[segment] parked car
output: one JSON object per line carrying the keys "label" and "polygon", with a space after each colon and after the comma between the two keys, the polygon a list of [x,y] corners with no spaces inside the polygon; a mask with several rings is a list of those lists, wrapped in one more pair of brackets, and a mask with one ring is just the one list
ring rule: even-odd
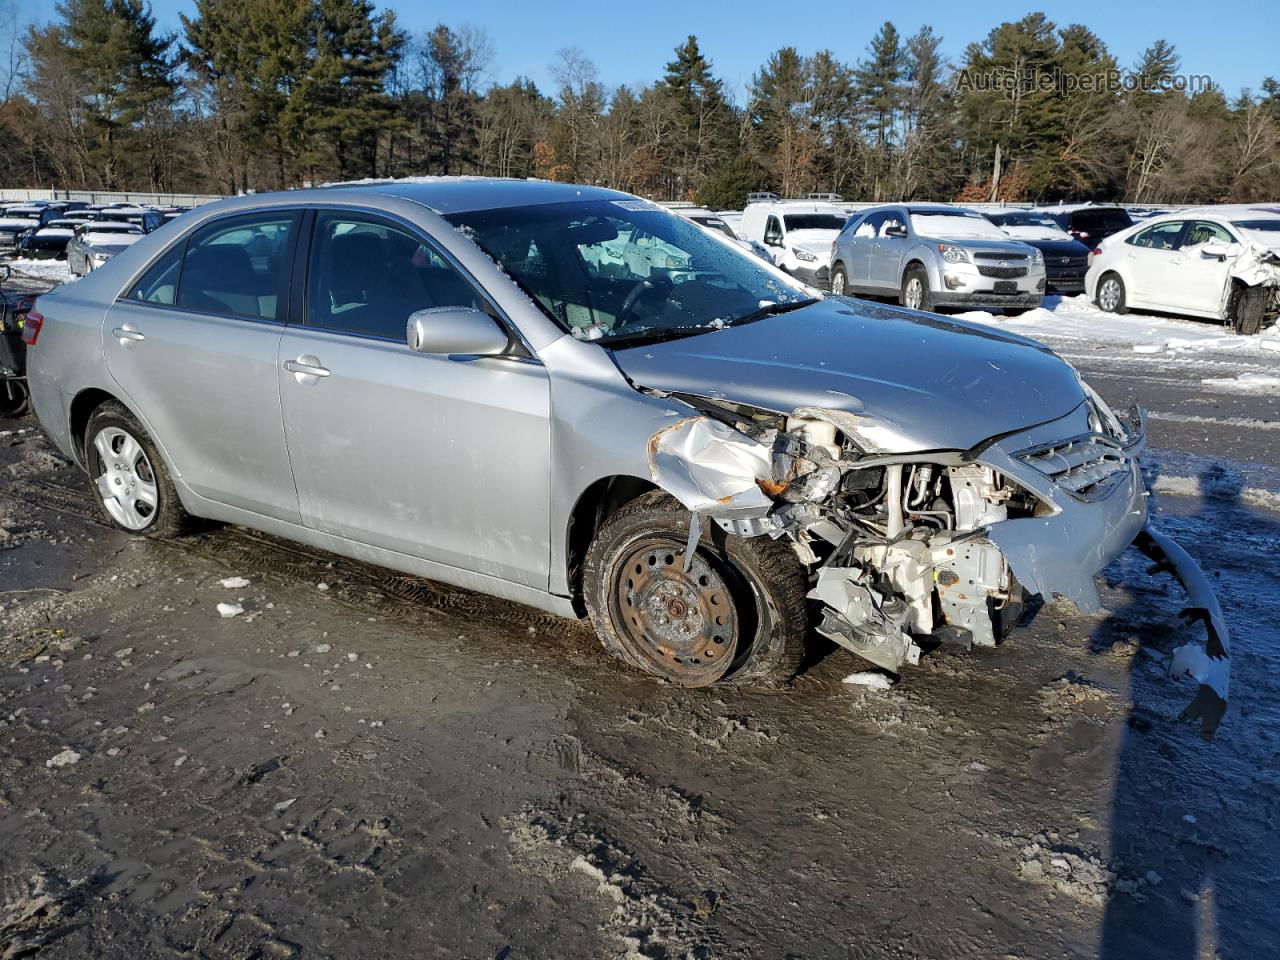
{"label": "parked car", "polygon": [[832,292],[897,297],[900,303],[913,309],[931,310],[936,307],[978,305],[997,308],[1024,309],[1039,306],[1046,286],[1044,259],[1037,248],[1011,238],[980,214],[964,208],[935,204],[892,204],[868,208],[853,216],[837,238],[832,251]]}
{"label": "parked car", "polygon": [[769,262],[773,262],[773,258],[767,249],[760,244],[740,237],[721,216],[703,208],[693,207],[672,207],[672,212],[689,220],[704,230],[714,235],[723,237],[741,248],[762,258]]}
{"label": "parked car", "polygon": [[74,236],[76,228],[81,225],[81,221],[63,218],[50,221],[43,226],[23,234],[19,242],[19,252],[21,256],[37,259],[65,259],[67,246]]}
{"label": "parked car", "polygon": [[47,224],[57,217],[57,212],[42,205],[23,204],[9,207],[0,219],[0,253],[15,253],[23,236]]}
{"label": "parked car", "polygon": [[[1093,574],[1134,540],[1185,580],[1214,635],[1213,649],[1175,660],[1201,682],[1204,713],[1225,705],[1228,637],[1206,580],[1177,546],[1150,527],[1137,457],[1142,441],[1141,417],[1119,418],[1065,361],[1034,341],[964,322],[829,298],[648,202],[611,190],[546,182],[472,179],[342,185],[217,201],[135,244],[89,276],[45,295],[24,328],[34,409],[54,444],[89,473],[91,493],[113,525],[149,537],[177,535],[194,515],[238,524],[569,616],[589,615],[605,647],[630,665],[684,686],[781,680],[797,671],[809,627],[890,671],[917,661],[921,640],[946,627],[954,638],[990,646],[1016,623],[1024,591],[1100,608]],[[624,236],[659,238],[699,269],[664,279],[602,272],[583,250]]]}
{"label": "parked car", "polygon": [[163,225],[166,221],[162,214],[153,210],[127,206],[105,208],[99,211],[96,220],[100,222],[132,223],[141,227],[144,233],[149,233]]}
{"label": "parked car", "polygon": [[1044,259],[1047,289],[1066,294],[1077,294],[1084,292],[1084,277],[1088,266],[1089,248],[1065,232],[1051,217],[1039,212],[1022,210],[983,210],[984,215],[1009,236],[1039,249]]}
{"label": "parked car", "polygon": [[825,289],[829,286],[831,245],[848,218],[844,211],[830,203],[788,200],[751,203],[744,209],[739,235],[744,239],[761,245],[769,251],[774,263],[788,273],[819,289]]}
{"label": "parked car", "polygon": [[70,272],[76,276],[82,276],[96,269],[120,252],[135,243],[145,235],[141,226],[129,222],[91,221],[77,226],[73,237],[67,244],[66,255]]}
{"label": "parked car", "polygon": [[1094,250],[1086,281],[1086,293],[1104,310],[1121,314],[1134,307],[1224,321],[1239,333],[1256,334],[1280,312],[1280,209],[1245,206],[1224,206],[1182,211],[1151,218],[1109,238]]}
{"label": "parked car", "polygon": [[1099,242],[1116,233],[1129,228],[1135,221],[1123,207],[1089,204],[1046,208],[1041,211],[1053,219],[1064,231],[1090,248],[1097,246]]}

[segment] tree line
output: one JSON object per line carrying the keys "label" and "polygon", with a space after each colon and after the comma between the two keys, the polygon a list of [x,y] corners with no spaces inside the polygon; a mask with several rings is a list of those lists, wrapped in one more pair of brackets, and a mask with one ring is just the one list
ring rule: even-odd
{"label": "tree line", "polygon": [[1042,201],[1097,199],[1165,203],[1272,200],[1280,197],[1280,83],[1269,77],[1232,97],[1203,76],[1187,83],[1175,47],[1159,39],[1125,70],[1098,35],[1078,23],[1059,27],[1040,12],[1000,24],[951,63],[928,25],[906,37],[886,21],[854,60],[782,47],[761,64],[744,91],[729,91],[692,35],[675,49],[656,80],[646,86],[605,86],[590,55],[574,46],[555,53],[546,90],[524,77],[493,83],[493,47],[482,29],[441,25],[415,36],[368,0],[198,0],[176,35],[161,31],[144,0],[60,0],[51,22],[17,30],[16,0],[0,0],[0,35],[10,36],[0,62],[0,183],[11,186],[232,193],[294,187],[342,179],[440,174],[534,177],[605,185],[657,198],[695,200],[714,208],[740,206],[749,190],[771,189],[787,197],[822,190],[861,200],[919,199]]}

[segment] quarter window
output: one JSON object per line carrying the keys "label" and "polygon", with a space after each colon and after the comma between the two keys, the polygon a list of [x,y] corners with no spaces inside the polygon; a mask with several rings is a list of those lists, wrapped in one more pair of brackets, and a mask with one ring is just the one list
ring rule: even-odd
{"label": "quarter window", "polygon": [[322,212],[317,215],[311,251],[307,304],[307,323],[320,328],[404,342],[409,315],[421,309],[449,306],[470,307],[488,311],[486,303],[467,279],[419,236],[404,228],[379,219],[335,212]]}
{"label": "quarter window", "polygon": [[282,320],[283,291],[288,273],[291,241],[296,229],[297,215],[292,212],[272,212],[217,221],[202,228],[192,235],[186,247],[177,294],[177,307],[214,314],[275,321]]}
{"label": "quarter window", "polygon": [[124,298],[129,300],[164,305],[174,305],[177,286],[178,270],[184,244],[179,242],[166,251],[129,289]]}

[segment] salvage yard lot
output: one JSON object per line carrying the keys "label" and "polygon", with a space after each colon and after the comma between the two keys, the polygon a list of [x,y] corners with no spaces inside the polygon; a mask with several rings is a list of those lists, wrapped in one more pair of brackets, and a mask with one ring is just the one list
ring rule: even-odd
{"label": "salvage yard lot", "polygon": [[[1077,298],[1019,318],[974,318],[1051,342],[1118,408],[1136,398],[1151,410],[1149,474],[1161,527],[1180,539],[1213,578],[1234,633],[1233,701],[1215,741],[1174,720],[1194,691],[1163,676],[1170,650],[1190,635],[1176,618],[1183,598],[1169,577],[1147,578],[1144,559],[1130,550],[1103,575],[1104,615],[1089,618],[1051,602],[999,649],[968,654],[939,648],[888,690],[840,681],[866,666],[843,651],[821,648],[787,690],[687,690],[656,684],[609,659],[586,627],[235,529],[213,530],[171,545],[130,537],[96,522],[82,478],[55,456],[31,421],[0,423],[0,892],[0,945],[39,947],[39,957],[843,957],[1262,957],[1274,954],[1280,927],[1270,888],[1277,856],[1280,610],[1280,334],[1236,338],[1211,325],[1167,318],[1102,315]],[[220,618],[217,603],[240,603],[240,616]]]}

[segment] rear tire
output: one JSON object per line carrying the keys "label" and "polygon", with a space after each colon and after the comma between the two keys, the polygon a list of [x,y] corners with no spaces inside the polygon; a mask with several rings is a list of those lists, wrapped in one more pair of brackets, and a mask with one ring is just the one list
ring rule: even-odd
{"label": "rear tire", "polygon": [[606,651],[638,669],[681,686],[696,687],[717,684],[772,685],[788,681],[800,670],[808,621],[806,601],[807,576],[796,555],[785,545],[766,537],[742,538],[725,534],[705,519],[691,570],[684,574],[684,550],[690,527],[690,513],[664,491],[652,491],[624,505],[604,522],[588,550],[584,573],[584,599],[594,626]]}
{"label": "rear tire", "polygon": [[927,271],[921,265],[913,265],[907,269],[903,276],[899,299],[900,304],[909,308],[924,311],[932,311],[932,300]]}
{"label": "rear tire", "polygon": [[85,432],[84,447],[91,488],[100,509],[113,526],[130,533],[160,539],[177,537],[192,530],[195,522],[182,506],[167,468],[149,435],[123,405],[115,401],[106,401],[91,413]]}
{"label": "rear tire", "polygon": [[1096,292],[1096,303],[1102,310],[1122,315],[1127,313],[1126,292],[1123,281],[1117,273],[1111,272],[1105,274],[1100,278]]}

